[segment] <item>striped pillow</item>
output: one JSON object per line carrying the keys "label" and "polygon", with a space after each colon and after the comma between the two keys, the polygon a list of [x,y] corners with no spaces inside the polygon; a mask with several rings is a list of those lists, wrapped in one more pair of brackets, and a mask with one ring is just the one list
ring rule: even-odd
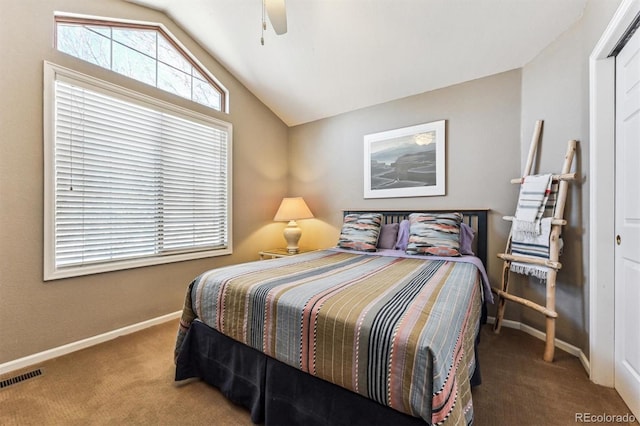
{"label": "striped pillow", "polygon": [[462,221],[462,213],[413,213],[409,216],[410,226],[410,232],[409,241],[406,252],[410,254],[445,256],[460,256],[460,225]]}
{"label": "striped pillow", "polygon": [[362,214],[349,214],[344,217],[343,224],[338,244],[340,248],[364,251],[376,251],[383,217],[380,213],[364,213]]}

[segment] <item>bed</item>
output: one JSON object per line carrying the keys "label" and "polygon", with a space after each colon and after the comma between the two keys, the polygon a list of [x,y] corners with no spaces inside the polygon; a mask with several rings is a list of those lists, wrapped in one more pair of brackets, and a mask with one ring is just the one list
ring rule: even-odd
{"label": "bed", "polygon": [[493,302],[486,273],[487,210],[462,210],[454,212],[432,211],[346,211],[337,247],[288,257],[244,263],[210,270],[195,278],[187,290],[175,348],[176,381],[197,377],[220,389],[228,399],[249,409],[253,422],[267,425],[300,424],[399,425],[470,424],[474,421],[471,387],[481,382],[477,350],[480,326],[486,319],[486,303]]}

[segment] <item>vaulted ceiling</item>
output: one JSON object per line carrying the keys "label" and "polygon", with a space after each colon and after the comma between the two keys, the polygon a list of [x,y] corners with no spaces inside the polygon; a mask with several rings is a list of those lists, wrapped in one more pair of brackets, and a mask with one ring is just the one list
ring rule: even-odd
{"label": "vaulted ceiling", "polygon": [[286,123],[291,126],[517,68],[522,67],[581,18],[587,0],[286,0],[288,33],[276,36],[268,21],[261,46],[262,0],[125,0],[164,12],[194,38]]}

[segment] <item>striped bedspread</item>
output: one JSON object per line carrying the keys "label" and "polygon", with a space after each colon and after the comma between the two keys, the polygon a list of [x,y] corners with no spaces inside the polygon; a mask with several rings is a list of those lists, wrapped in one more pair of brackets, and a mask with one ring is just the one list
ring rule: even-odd
{"label": "striped bedspread", "polygon": [[197,318],[209,326],[236,340],[259,350],[287,364],[398,410],[434,424],[470,424],[474,418],[469,380],[475,368],[474,341],[479,325],[482,297],[480,273],[474,264],[449,260],[431,260],[427,257],[390,257],[332,250],[322,250],[289,257],[224,267],[205,272],[194,280],[187,293],[176,346],[176,355],[190,323]]}

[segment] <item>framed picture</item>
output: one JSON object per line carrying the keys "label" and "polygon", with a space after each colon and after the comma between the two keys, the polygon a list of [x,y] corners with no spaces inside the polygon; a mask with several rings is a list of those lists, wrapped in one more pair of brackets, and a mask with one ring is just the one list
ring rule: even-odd
{"label": "framed picture", "polygon": [[364,135],[364,198],[378,198],[436,196],[445,194],[445,120],[437,121],[368,135]]}

